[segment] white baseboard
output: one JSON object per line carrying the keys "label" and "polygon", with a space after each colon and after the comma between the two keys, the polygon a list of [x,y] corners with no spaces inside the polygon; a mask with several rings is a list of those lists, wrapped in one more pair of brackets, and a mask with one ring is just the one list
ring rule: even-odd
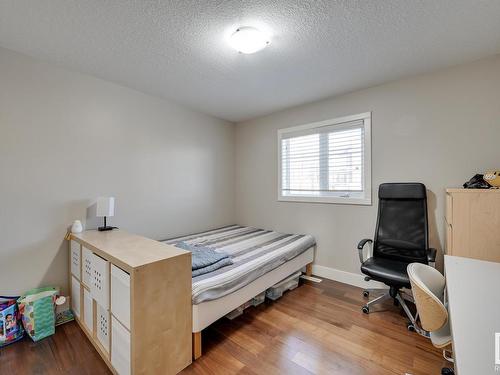
{"label": "white baseboard", "polygon": [[389,288],[384,284],[376,281],[365,281],[363,275],[340,270],[328,267],[313,264],[312,271],[314,275],[351,285],[362,288],[375,289],[385,289]]}

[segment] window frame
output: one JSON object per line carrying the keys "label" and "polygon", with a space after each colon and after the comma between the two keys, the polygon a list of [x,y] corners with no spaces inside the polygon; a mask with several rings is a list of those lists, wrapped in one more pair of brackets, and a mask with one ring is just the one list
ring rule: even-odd
{"label": "window frame", "polygon": [[[278,129],[277,133],[278,173],[278,185],[277,187],[278,197],[277,201],[288,202],[322,203],[335,204],[360,205],[372,205],[371,172],[371,112],[364,113],[336,118],[287,128]],[[346,196],[348,197],[336,196],[293,196],[282,194],[282,148],[282,140],[284,134],[290,133],[328,126],[333,126],[338,125],[341,129],[347,122],[363,120],[364,132],[364,145],[363,182],[364,184],[363,188],[364,196],[360,197]],[[339,192],[339,194],[347,194],[344,192]]]}

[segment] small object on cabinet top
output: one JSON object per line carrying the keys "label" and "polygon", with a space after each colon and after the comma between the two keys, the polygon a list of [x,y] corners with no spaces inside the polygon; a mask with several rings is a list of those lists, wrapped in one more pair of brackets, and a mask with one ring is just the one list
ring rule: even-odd
{"label": "small object on cabinet top", "polygon": [[72,225],[71,230],[72,233],[81,233],[83,230],[83,226],[80,220],[75,220]]}
{"label": "small object on cabinet top", "polygon": [[500,171],[488,171],[484,174],[483,178],[488,184],[496,188],[500,187]]}
{"label": "small object on cabinet top", "polygon": [[476,174],[468,181],[463,184],[463,187],[467,189],[487,189],[491,188],[491,186],[488,182],[483,179],[483,175],[481,174]]}

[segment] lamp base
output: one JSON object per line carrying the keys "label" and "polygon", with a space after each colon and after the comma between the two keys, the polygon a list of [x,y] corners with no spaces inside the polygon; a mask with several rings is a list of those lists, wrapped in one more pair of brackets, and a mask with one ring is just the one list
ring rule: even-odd
{"label": "lamp base", "polygon": [[109,226],[100,226],[102,227],[98,227],[98,231],[107,231],[115,229],[117,227]]}
{"label": "lamp base", "polygon": [[100,227],[98,227],[98,231],[107,231],[115,229],[117,229],[117,227],[109,226],[107,226],[106,216],[104,216],[104,221],[103,223],[104,225]]}

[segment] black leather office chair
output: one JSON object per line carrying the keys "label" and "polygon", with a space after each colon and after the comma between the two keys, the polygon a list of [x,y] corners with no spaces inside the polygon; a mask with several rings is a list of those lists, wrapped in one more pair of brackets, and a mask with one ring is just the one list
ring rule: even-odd
{"label": "black leather office chair", "polygon": [[[408,325],[408,330],[417,330],[420,334],[427,335],[416,323],[417,316],[413,316],[401,294],[401,288],[411,288],[410,281],[406,270],[409,263],[417,262],[434,266],[436,250],[428,247],[428,225],[426,187],[420,183],[384,183],[379,186],[379,208],[374,240],[368,239],[361,240],[357,246],[361,263],[361,272],[366,275],[365,281],[375,280],[383,283],[390,287],[389,291],[381,296],[369,302],[362,308],[363,312],[368,314],[371,305],[388,298],[393,298],[396,305],[399,303],[403,308],[410,321]],[[372,256],[364,260],[363,249],[367,243],[372,243]],[[362,292],[365,297],[369,296],[369,289]]]}

